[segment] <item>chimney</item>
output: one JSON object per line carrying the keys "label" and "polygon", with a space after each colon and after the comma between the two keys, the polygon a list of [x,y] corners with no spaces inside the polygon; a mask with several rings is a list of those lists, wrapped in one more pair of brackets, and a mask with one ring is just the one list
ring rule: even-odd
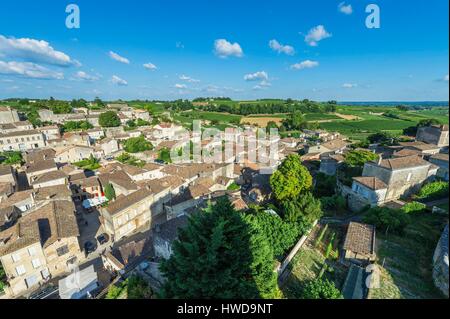
{"label": "chimney", "polygon": [[383,158],[381,153],[378,160],[378,163],[376,164],[381,165]]}

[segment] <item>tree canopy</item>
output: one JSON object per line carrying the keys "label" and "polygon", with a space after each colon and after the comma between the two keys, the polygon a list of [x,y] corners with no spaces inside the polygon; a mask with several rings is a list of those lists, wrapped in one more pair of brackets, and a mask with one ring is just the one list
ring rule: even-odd
{"label": "tree canopy", "polygon": [[153,149],[153,144],[152,146],[151,142],[147,141],[144,136],[139,136],[141,137],[130,138],[124,142],[124,150],[129,153],[137,153],[142,152]]}
{"label": "tree canopy", "polygon": [[119,127],[121,124],[121,122],[117,114],[113,111],[108,111],[99,115],[99,122],[100,126],[105,127]]}
{"label": "tree canopy", "polygon": [[354,166],[358,166],[362,167],[366,163],[370,161],[376,161],[379,157],[378,155],[370,151],[366,150],[353,150],[345,154],[345,162],[347,165]]}
{"label": "tree canopy", "polygon": [[293,199],[303,192],[308,191],[312,186],[312,177],[306,167],[302,165],[300,158],[298,155],[293,154],[288,156],[279,167],[277,171],[270,177],[270,182],[275,198],[279,201],[281,201]]}
{"label": "tree canopy", "polygon": [[161,291],[161,297],[166,298],[200,299],[261,298],[274,298],[278,292],[276,275],[274,271],[274,262],[273,253],[262,232],[257,224],[245,219],[244,216],[235,211],[228,199],[219,199],[217,204],[206,210],[193,215],[190,219],[186,228],[180,229],[178,239],[173,244],[173,255],[161,264],[161,271],[167,279]]}

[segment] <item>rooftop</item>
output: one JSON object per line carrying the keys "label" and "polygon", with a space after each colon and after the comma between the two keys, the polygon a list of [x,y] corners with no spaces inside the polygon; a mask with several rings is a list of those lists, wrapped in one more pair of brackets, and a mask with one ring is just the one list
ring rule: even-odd
{"label": "rooftop", "polygon": [[387,185],[382,181],[379,179],[375,177],[354,177],[353,179],[357,182],[365,186],[370,189],[374,190],[387,189]]}
{"label": "rooftop", "polygon": [[343,249],[351,251],[355,253],[366,254],[374,254],[375,250],[375,227],[371,225],[360,223],[350,222],[345,239]]}

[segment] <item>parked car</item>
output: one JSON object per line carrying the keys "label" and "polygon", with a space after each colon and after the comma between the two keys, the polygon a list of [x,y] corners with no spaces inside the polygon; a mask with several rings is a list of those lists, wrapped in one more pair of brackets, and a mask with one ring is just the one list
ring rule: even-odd
{"label": "parked car", "polygon": [[103,245],[109,242],[110,238],[109,238],[108,234],[104,233],[105,234],[102,234],[97,237],[97,241],[98,241],[100,245]]}

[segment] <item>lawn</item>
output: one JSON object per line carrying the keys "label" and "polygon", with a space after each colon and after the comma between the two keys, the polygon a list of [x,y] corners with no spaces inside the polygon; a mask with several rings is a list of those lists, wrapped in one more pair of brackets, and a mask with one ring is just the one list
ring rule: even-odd
{"label": "lawn", "polygon": [[421,213],[412,216],[412,223],[406,227],[404,235],[400,236],[391,234],[377,233],[377,250],[378,260],[381,270],[380,288],[371,290],[369,294],[369,298],[374,299],[429,299],[442,298],[441,294],[434,285],[432,278],[432,257],[443,228],[448,221],[448,218],[435,214],[425,213]]}

